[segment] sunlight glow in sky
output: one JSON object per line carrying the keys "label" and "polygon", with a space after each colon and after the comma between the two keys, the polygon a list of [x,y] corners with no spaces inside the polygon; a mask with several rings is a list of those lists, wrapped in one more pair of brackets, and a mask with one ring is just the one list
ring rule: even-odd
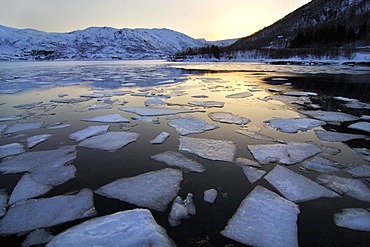
{"label": "sunlight glow in sky", "polygon": [[51,32],[67,32],[94,26],[107,26],[117,28],[167,28],[184,33],[194,38],[204,38],[208,40],[216,40],[245,37],[273,23],[299,7],[311,1],[309,0],[188,0],[184,1],[176,0],[59,0],[0,0],[0,25],[18,28],[31,28]]}

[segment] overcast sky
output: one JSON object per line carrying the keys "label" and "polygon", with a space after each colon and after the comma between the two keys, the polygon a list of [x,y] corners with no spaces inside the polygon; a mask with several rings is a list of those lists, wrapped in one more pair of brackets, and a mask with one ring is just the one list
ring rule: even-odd
{"label": "overcast sky", "polygon": [[167,28],[184,33],[194,38],[204,38],[208,40],[217,40],[242,37],[253,33],[273,23],[299,7],[311,1],[309,0],[188,0],[184,1],[176,0],[0,0],[0,25],[18,28],[31,28],[51,32],[66,32],[79,29],[84,29],[91,26],[106,26],[118,28]]}

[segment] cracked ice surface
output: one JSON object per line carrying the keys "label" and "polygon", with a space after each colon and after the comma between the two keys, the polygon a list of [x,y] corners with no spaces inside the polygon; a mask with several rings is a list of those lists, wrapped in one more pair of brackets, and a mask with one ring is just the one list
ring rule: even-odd
{"label": "cracked ice surface", "polygon": [[273,119],[265,121],[265,123],[269,126],[282,132],[287,133],[296,133],[299,131],[307,131],[312,129],[326,124],[325,122],[318,120],[306,118],[293,118],[291,119]]}
{"label": "cracked ice surface", "polygon": [[286,165],[292,165],[298,163],[311,157],[321,152],[321,149],[317,145],[309,143],[298,143],[290,142],[292,143],[283,144],[261,145],[248,145],[248,149],[250,150],[254,157],[259,163],[263,164],[278,163]]}
{"label": "cracked ice surface", "polygon": [[317,179],[323,184],[336,192],[340,194],[344,194],[352,197],[366,202],[370,202],[370,190],[368,186],[360,180],[358,179],[350,178],[346,178],[333,175],[320,175]]}
{"label": "cracked ice surface", "polygon": [[200,164],[196,161],[188,158],[182,154],[174,151],[165,151],[167,152],[157,154],[153,156],[151,156],[151,159],[168,164],[169,166],[173,166],[181,169],[185,171],[200,172],[204,172],[205,168]]}
{"label": "cracked ice surface", "polygon": [[27,143],[27,147],[30,148],[31,148],[45,141],[50,137],[53,135],[50,134],[40,134],[42,135],[38,135],[30,137],[26,139]]}
{"label": "cracked ice surface", "polygon": [[58,235],[48,243],[47,247],[66,246],[86,247],[95,246],[108,246],[129,246],[136,247],[149,246],[158,247],[175,246],[173,242],[168,236],[164,228],[158,225],[149,210],[145,209],[132,209],[134,210],[123,211],[89,220],[71,228],[63,232]]}
{"label": "cracked ice surface", "polygon": [[34,122],[32,123],[20,123],[14,124],[8,128],[4,134],[11,134],[15,133],[20,132],[31,130],[34,130],[42,127],[43,123],[44,122]]}
{"label": "cracked ice surface", "polygon": [[11,144],[7,144],[0,146],[0,159],[8,156],[20,154],[25,152],[25,151],[22,144],[18,143],[9,143]]}
{"label": "cracked ice surface", "polygon": [[282,166],[278,165],[264,178],[271,184],[282,194],[289,200],[295,202],[302,202],[306,201],[313,200],[324,197],[339,197],[339,195],[328,189],[309,179]]}
{"label": "cracked ice surface", "polygon": [[242,202],[234,215],[228,222],[225,228],[221,231],[221,235],[237,241],[243,244],[260,247],[284,247],[288,246],[293,247],[298,247],[298,235],[297,218],[300,211],[297,205],[260,186],[257,186]]}
{"label": "cracked ice surface", "polygon": [[201,133],[206,131],[215,129],[220,127],[213,125],[209,124],[197,118],[193,117],[181,117],[170,120],[167,124],[175,128],[177,133],[181,134],[179,135],[184,135],[196,133]]}
{"label": "cracked ice surface", "polygon": [[107,151],[115,151],[127,145],[132,142],[134,142],[138,139],[140,135],[138,133],[132,132],[107,132],[107,133],[100,135],[94,136],[90,138],[84,140],[77,145],[80,147],[84,147],[92,149],[97,149]]}
{"label": "cracked ice surface", "polygon": [[224,140],[218,140],[199,138],[194,138],[181,136],[179,140],[180,140],[179,150],[200,156],[200,157],[212,160],[226,161],[230,162],[234,160],[235,153],[237,148],[235,143],[230,141]]}
{"label": "cracked ice surface", "polygon": [[358,117],[353,116],[342,112],[324,111],[302,111],[301,113],[320,120],[328,122],[339,122],[354,121],[358,120]]}
{"label": "cracked ice surface", "polygon": [[28,200],[22,204],[10,207],[4,217],[0,219],[0,235],[9,235],[28,231],[40,228],[48,227],[60,224],[66,222],[94,215],[95,211],[93,203],[93,192],[87,189],[83,189],[78,194],[65,196],[65,195],[42,199]]}
{"label": "cracked ice surface", "polygon": [[240,117],[231,113],[227,112],[213,112],[208,114],[208,117],[212,119],[213,121],[222,123],[226,123],[242,125],[249,123],[250,121],[249,119],[244,117]]}
{"label": "cracked ice surface", "polygon": [[111,123],[128,123],[131,121],[123,117],[119,114],[109,114],[107,115],[97,116],[92,118],[86,119],[82,119],[82,121],[93,122]]}
{"label": "cracked ice surface", "polygon": [[167,206],[178,193],[180,189],[180,183],[183,179],[181,171],[173,169],[162,169],[162,170],[150,172],[133,177],[118,179],[96,190],[95,193],[104,196],[121,200],[142,207],[148,207],[148,208],[160,211],[166,211]]}
{"label": "cracked ice surface", "polygon": [[366,231],[370,231],[370,214],[369,209],[357,208],[344,208],[343,211],[334,215],[334,221],[337,226],[351,229],[356,230]]}
{"label": "cracked ice surface", "polygon": [[144,107],[119,107],[118,109],[122,111],[134,113],[143,116],[155,116],[168,115],[172,115],[182,113],[189,113],[198,111],[196,110],[188,109],[184,109],[164,108]]}
{"label": "cracked ice surface", "polygon": [[315,134],[317,135],[320,140],[330,142],[345,142],[350,140],[359,139],[364,139],[367,137],[363,135],[353,134],[343,133],[330,131],[316,130],[315,129]]}
{"label": "cracked ice surface", "polygon": [[108,125],[101,125],[97,126],[89,126],[84,129],[81,130],[73,133],[69,135],[69,139],[71,139],[77,141],[81,141],[90,137],[102,134],[105,134],[108,130],[110,126]]}

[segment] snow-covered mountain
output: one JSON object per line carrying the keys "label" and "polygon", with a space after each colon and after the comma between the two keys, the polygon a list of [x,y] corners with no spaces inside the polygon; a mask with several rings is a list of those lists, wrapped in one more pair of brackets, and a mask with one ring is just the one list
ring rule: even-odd
{"label": "snow-covered mountain", "polygon": [[18,29],[2,26],[0,24],[0,60],[22,60],[45,59],[71,59],[75,60],[90,59],[159,59],[166,58],[177,52],[185,49],[189,47],[197,47],[209,45],[207,41],[194,39],[182,33],[166,29],[118,29],[107,27],[91,27],[84,30],[80,30],[67,33],[51,33],[30,29]]}

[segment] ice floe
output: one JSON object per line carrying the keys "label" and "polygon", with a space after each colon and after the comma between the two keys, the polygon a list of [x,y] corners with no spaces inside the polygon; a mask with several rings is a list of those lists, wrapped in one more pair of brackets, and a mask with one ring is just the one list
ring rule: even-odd
{"label": "ice floe", "polygon": [[339,171],[341,167],[339,164],[331,160],[318,156],[316,156],[311,159],[307,160],[302,163],[302,167],[308,170],[320,172],[325,173],[329,173]]}
{"label": "ice floe", "polygon": [[155,124],[159,124],[160,122],[158,117],[150,116],[132,116],[131,119],[139,121],[152,123]]}
{"label": "ice floe", "polygon": [[168,220],[171,226],[177,226],[181,224],[181,219],[185,219],[190,217],[190,215],[194,215],[196,214],[196,210],[195,206],[193,202],[193,194],[189,192],[187,196],[183,201],[180,196],[177,196],[174,201],[171,207],[171,210],[169,215]]}
{"label": "ice floe", "polygon": [[53,99],[49,101],[52,102],[57,103],[70,104],[75,104],[85,102],[90,100],[90,98],[61,98],[57,99]]}
{"label": "ice floe", "polygon": [[344,105],[348,108],[357,109],[365,109],[369,110],[370,108],[370,104],[356,101],[352,102],[349,102]]}
{"label": "ice floe", "polygon": [[304,96],[302,97],[313,96],[317,96],[317,93],[311,92],[295,92],[291,91],[293,92],[286,92],[282,95],[291,96],[300,97]]}
{"label": "ice floe", "polygon": [[243,157],[239,157],[235,159],[235,163],[239,165],[246,166],[258,167],[258,169],[262,165],[257,162],[253,160],[248,159]]}
{"label": "ice floe", "polygon": [[214,202],[216,198],[218,193],[217,190],[212,188],[213,189],[209,189],[205,191],[204,192],[203,200],[209,203],[214,203]]}
{"label": "ice floe", "polygon": [[27,143],[27,147],[30,148],[32,148],[37,145],[45,141],[53,135],[50,134],[40,134],[42,135],[37,135],[30,137],[26,139]]}
{"label": "ice floe", "polygon": [[103,115],[90,118],[86,119],[82,119],[82,121],[93,122],[110,123],[128,123],[131,121],[123,117],[119,114],[109,114],[107,115]]}
{"label": "ice floe", "polygon": [[187,137],[181,136],[179,140],[180,140],[179,150],[200,156],[200,157],[212,160],[226,161],[230,162],[234,160],[235,153],[237,148],[235,143],[227,140],[218,140],[201,138],[197,138]]}
{"label": "ice floe", "polygon": [[363,177],[370,177],[370,165],[368,164],[364,164],[360,165],[348,165],[348,167],[344,170],[349,173],[354,177],[358,178]]}
{"label": "ice floe", "polygon": [[369,209],[357,208],[344,208],[341,213],[336,213],[334,216],[334,221],[337,226],[347,228],[354,230],[366,231],[370,231],[370,214]]}
{"label": "ice floe", "polygon": [[0,132],[2,132],[6,127],[7,129],[7,124],[0,124]]}
{"label": "ice floe", "polygon": [[28,200],[21,204],[9,208],[4,217],[0,219],[0,235],[8,235],[30,231],[36,229],[48,227],[94,215],[95,211],[93,203],[93,192],[87,189],[83,189],[78,193],[74,195],[64,195],[41,199],[34,199]]}
{"label": "ice floe", "polygon": [[0,189],[0,216],[1,218],[4,214],[5,216],[7,206],[8,196],[5,190],[4,189]]}
{"label": "ice floe", "polygon": [[92,149],[97,149],[107,151],[115,151],[127,145],[132,142],[134,142],[138,139],[140,135],[138,133],[132,132],[107,132],[107,133],[95,136],[89,138],[84,140],[77,145],[80,147],[84,147]]}
{"label": "ice floe", "polygon": [[292,165],[298,163],[311,157],[321,152],[321,149],[316,145],[312,143],[301,143],[289,142],[291,143],[283,144],[259,145],[248,145],[248,149],[250,150],[254,157],[258,162],[262,164],[266,164],[277,163],[287,165]]}
{"label": "ice floe", "polygon": [[81,247],[100,246],[104,247],[117,246],[128,246],[139,247],[143,246],[164,247],[170,247],[175,246],[174,242],[169,238],[164,228],[163,228],[157,224],[150,211],[146,209],[132,209],[134,210],[123,211],[89,220],[67,230],[54,237],[47,245],[48,247],[65,246],[77,246]]}
{"label": "ice floe", "polygon": [[167,152],[157,154],[153,156],[151,156],[151,159],[168,164],[170,166],[176,167],[181,169],[185,171],[198,172],[204,172],[205,170],[203,166],[196,161],[188,158],[182,154],[174,151],[165,151]]}
{"label": "ice floe", "polygon": [[84,129],[81,130],[73,133],[69,135],[69,139],[71,139],[79,142],[90,137],[102,134],[105,134],[108,130],[110,126],[108,125],[99,125],[97,126],[89,126]]}
{"label": "ice floe", "polygon": [[328,122],[341,122],[354,121],[358,120],[358,117],[353,116],[342,112],[326,111],[302,111],[303,114],[317,119],[320,120]]}
{"label": "ice floe", "polygon": [[348,126],[348,128],[364,131],[370,133],[370,123],[368,122],[359,122]]}
{"label": "ice floe", "polygon": [[57,123],[52,124],[46,128],[49,130],[54,130],[66,128],[70,126],[72,124],[68,123],[59,122]]}
{"label": "ice floe", "polygon": [[242,125],[249,123],[250,121],[248,118],[242,117],[237,116],[232,113],[226,112],[213,112],[208,114],[208,117],[212,119],[213,121],[222,123],[226,123]]}
{"label": "ice floe", "polygon": [[165,105],[168,103],[159,98],[149,98],[151,99],[147,99],[144,104],[146,105],[144,106],[152,106]]}
{"label": "ice floe", "polygon": [[298,247],[298,234],[297,219],[300,212],[299,207],[295,204],[260,186],[257,186],[242,202],[233,217],[229,220],[226,226],[221,232],[222,235],[229,238],[244,244],[252,246],[275,247],[284,247],[288,246],[293,247]]}
{"label": "ice floe", "polygon": [[95,193],[104,196],[121,200],[142,207],[147,207],[155,210],[162,211],[166,210],[167,206],[179,192],[180,188],[180,183],[183,179],[181,171],[173,169],[162,169],[162,170],[150,172],[133,177],[119,179],[96,190]]}
{"label": "ice floe", "polygon": [[370,121],[370,115],[362,115],[360,118],[361,120],[366,121]]}
{"label": "ice floe", "polygon": [[321,175],[317,178],[321,183],[330,188],[336,192],[340,194],[343,194],[363,201],[370,202],[370,191],[369,187],[360,180],[358,179],[350,178],[346,178],[333,175],[328,175],[325,174]]}
{"label": "ice floe", "polygon": [[42,122],[32,122],[28,123],[18,123],[14,124],[8,128],[4,134],[12,134],[14,133],[26,131],[38,129],[42,127],[44,123]]}
{"label": "ice floe", "polygon": [[13,106],[14,108],[23,109],[31,109],[36,107],[37,106],[41,105],[43,102],[41,101],[39,102],[35,102],[26,104],[22,104]]}
{"label": "ice floe", "polygon": [[215,129],[220,127],[213,125],[209,124],[200,119],[194,117],[188,116],[190,117],[182,117],[171,119],[168,123],[168,125],[175,128],[177,133],[181,134],[179,135],[184,135],[197,133],[201,133],[206,131]]}
{"label": "ice floe", "polygon": [[5,157],[15,155],[20,154],[25,152],[23,145],[19,143],[9,143],[11,144],[7,144],[0,146],[0,159]]}
{"label": "ice floe", "polygon": [[206,107],[217,107],[222,108],[224,106],[225,102],[217,101],[190,101],[189,103],[190,105]]}
{"label": "ice floe", "polygon": [[22,247],[26,247],[44,244],[50,241],[54,236],[52,235],[44,229],[37,229],[29,233],[27,237],[22,244]]}
{"label": "ice floe", "polygon": [[252,167],[247,166],[243,166],[243,170],[245,175],[250,183],[255,183],[257,181],[266,174],[266,172],[262,170],[257,169]]}
{"label": "ice floe", "polygon": [[149,142],[152,144],[160,144],[164,143],[166,139],[170,137],[170,134],[167,132],[161,132],[161,133]]}
{"label": "ice floe", "polygon": [[282,194],[289,200],[295,202],[302,202],[306,201],[313,200],[324,197],[339,197],[339,195],[315,182],[311,180],[306,177],[292,171],[282,166],[276,165],[274,169],[267,174],[264,178],[278,190]]}
{"label": "ice floe", "polygon": [[241,92],[243,93],[238,93],[227,95],[226,98],[245,98],[253,96],[253,94],[249,92]]}
{"label": "ice floe", "polygon": [[119,107],[118,109],[123,111],[128,112],[134,113],[143,116],[153,116],[170,115],[182,113],[189,113],[198,111],[196,110],[188,109],[184,109],[164,108],[144,107]]}
{"label": "ice floe", "polygon": [[13,115],[11,116],[0,116],[0,122],[7,121],[13,121],[18,120],[23,118],[21,116],[17,116]]}
{"label": "ice floe", "polygon": [[265,121],[266,124],[271,127],[285,133],[296,133],[299,131],[307,131],[312,129],[326,124],[325,122],[318,120],[306,118],[293,118],[289,119],[273,119]]}
{"label": "ice floe", "polygon": [[365,135],[361,135],[355,134],[344,133],[329,131],[319,130],[315,130],[315,134],[317,135],[320,140],[330,142],[345,142],[350,140],[359,139],[365,139],[366,137]]}
{"label": "ice floe", "polygon": [[111,109],[112,107],[112,105],[110,104],[93,104],[95,105],[91,105],[87,107],[88,110],[92,110],[107,109]]}
{"label": "ice floe", "polygon": [[235,130],[236,133],[246,136],[252,139],[259,140],[274,142],[286,143],[284,141],[275,139],[275,138],[270,137],[255,131],[251,131],[247,129],[238,129],[240,130]]}
{"label": "ice floe", "polygon": [[351,98],[350,98],[339,96],[335,97],[333,97],[333,99],[344,102],[354,102],[359,100]]}

